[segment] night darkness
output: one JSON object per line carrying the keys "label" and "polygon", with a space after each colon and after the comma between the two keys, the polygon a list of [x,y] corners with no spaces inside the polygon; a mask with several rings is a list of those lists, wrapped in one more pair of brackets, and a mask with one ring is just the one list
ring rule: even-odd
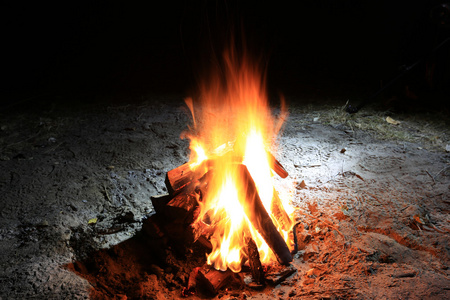
{"label": "night darkness", "polygon": [[[243,36],[251,53],[266,64],[269,88],[275,92],[300,93],[345,84],[365,87],[368,96],[379,87],[380,81],[387,82],[400,73],[402,66],[408,66],[424,56],[436,64],[434,90],[448,92],[449,74],[443,71],[449,64],[449,45],[445,45],[431,57],[427,56],[433,48],[450,35],[449,29],[438,26],[430,20],[430,9],[441,1],[396,1],[394,5],[388,1],[323,1],[302,1],[296,6],[265,1],[178,1],[155,5],[149,1],[136,4],[114,1],[106,3],[64,2],[46,4],[34,2],[24,3],[13,1],[2,5],[3,55],[3,95],[9,95],[1,101],[8,104],[39,93],[81,93],[109,95],[133,95],[151,92],[175,92],[186,93],[195,88],[197,79],[201,78],[203,70],[214,64],[232,33],[239,39]],[[424,90],[425,62],[405,77],[399,85],[409,84],[420,90]]]}

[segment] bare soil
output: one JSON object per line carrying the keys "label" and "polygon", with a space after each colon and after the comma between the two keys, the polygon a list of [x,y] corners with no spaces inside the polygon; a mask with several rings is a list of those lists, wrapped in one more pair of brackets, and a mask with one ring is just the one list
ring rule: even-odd
{"label": "bare soil", "polygon": [[[189,120],[181,95],[152,95],[119,103],[86,100],[82,102],[45,99],[35,99],[7,109],[0,114],[0,299],[180,299],[191,270],[205,263],[200,244],[177,249],[145,223],[156,215],[150,196],[167,194],[164,182],[165,173],[188,161],[188,140],[180,140],[180,133],[187,128]],[[292,264],[296,271],[282,282],[268,285],[262,290],[253,289],[245,284],[249,274],[235,275],[233,282],[217,295],[208,296],[200,291],[189,298],[243,299],[450,299],[450,154],[444,150],[450,139],[448,118],[437,113],[414,112],[397,114],[366,108],[355,116],[348,116],[341,110],[345,102],[340,100],[323,105],[306,105],[288,97],[290,114],[280,138],[277,157],[290,174],[288,178],[276,181],[279,186],[295,186],[291,201],[295,208],[296,231],[299,250]],[[401,122],[398,126],[386,122],[387,115]],[[267,266],[269,272],[280,266]]]}

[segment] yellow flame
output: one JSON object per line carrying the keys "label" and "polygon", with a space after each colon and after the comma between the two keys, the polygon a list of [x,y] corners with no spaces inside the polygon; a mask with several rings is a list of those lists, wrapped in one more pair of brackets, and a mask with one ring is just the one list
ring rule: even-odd
{"label": "yellow flame", "polygon": [[194,152],[196,155],[195,161],[190,162],[190,166],[193,170],[194,169],[198,166],[204,161],[208,159],[207,155],[206,155],[205,151],[201,145],[196,142],[192,142],[194,143],[191,143],[191,148]]}
{"label": "yellow flame", "polygon": [[[246,184],[233,173],[233,164],[242,163],[246,165],[253,180],[265,209],[271,215],[271,205],[274,195],[273,176],[267,150],[280,129],[286,115],[283,111],[279,120],[275,120],[268,105],[263,77],[257,68],[247,59],[237,59],[233,51],[224,54],[223,73],[210,77],[209,83],[202,85],[199,99],[201,110],[194,119],[194,106],[190,97],[187,103],[193,115],[194,127],[188,135],[191,140],[191,149],[193,153],[190,162],[190,168],[195,168],[208,159],[214,174],[208,184],[208,193],[203,197],[196,223],[209,219],[207,226],[214,230],[210,238],[213,247],[212,251],[207,257],[207,262],[219,270],[229,269],[239,273],[245,252],[243,249],[246,245],[244,237],[250,235],[257,245],[261,261],[265,263],[272,261],[275,257],[266,243],[251,223],[241,204],[247,195],[242,195],[237,191],[246,191],[242,186]],[[288,234],[280,229],[280,233],[288,240]],[[288,205],[285,199],[283,205]],[[225,74],[225,80],[221,78]]]}
{"label": "yellow flame", "polygon": [[216,211],[220,208],[224,209],[226,213],[227,219],[218,233],[211,241],[214,248],[212,252],[207,258],[207,262],[219,270],[225,271],[227,267],[236,272],[240,272],[241,254],[241,250],[239,241],[239,237],[237,234],[242,227],[242,222],[244,218],[244,214],[238,199],[238,193],[235,184],[230,176],[227,176],[226,180],[219,194],[216,198]]}
{"label": "yellow flame", "polygon": [[270,213],[270,207],[273,195],[273,186],[272,175],[265,145],[261,134],[252,129],[247,137],[245,154],[243,164],[246,165],[256,185],[260,197],[267,211]]}

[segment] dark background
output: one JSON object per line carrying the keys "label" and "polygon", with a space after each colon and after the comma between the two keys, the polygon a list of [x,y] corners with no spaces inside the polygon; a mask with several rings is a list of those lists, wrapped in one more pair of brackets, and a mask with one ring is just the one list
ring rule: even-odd
{"label": "dark background", "polygon": [[[443,1],[403,1],[314,0],[300,1],[296,4],[273,1],[185,1],[150,2],[114,1],[62,1],[51,3],[4,1],[1,8],[2,29],[2,103],[10,104],[26,97],[43,93],[122,95],[131,96],[146,93],[189,93],[195,89],[196,81],[204,75],[204,70],[216,63],[232,33],[238,41],[244,38],[251,54],[261,59],[267,71],[269,90],[295,94],[332,90],[337,87],[356,86],[369,95],[378,89],[381,82],[388,82],[402,71],[401,66],[408,66],[424,56],[425,61],[398,83],[399,87],[408,84],[420,92],[429,90],[448,93],[449,44],[431,56],[427,54],[450,34],[449,29],[437,26],[430,18],[430,9]],[[424,81],[426,64],[435,63],[434,87],[428,87]]]}

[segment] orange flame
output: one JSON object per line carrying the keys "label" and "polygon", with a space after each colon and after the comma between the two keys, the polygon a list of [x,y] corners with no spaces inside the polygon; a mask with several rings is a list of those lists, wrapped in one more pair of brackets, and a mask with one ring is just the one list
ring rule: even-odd
{"label": "orange flame", "polygon": [[[277,121],[271,113],[265,90],[265,80],[258,68],[245,58],[239,60],[233,51],[225,52],[223,72],[211,78],[208,83],[201,86],[199,104],[196,108],[197,119],[194,114],[193,100],[190,98],[185,101],[192,113],[194,125],[188,136],[191,141],[191,153],[190,168],[195,169],[208,160],[213,172],[208,184],[208,189],[199,205],[200,211],[193,228],[204,226],[212,228],[210,239],[213,247],[212,251],[207,257],[207,262],[219,270],[230,269],[235,272],[240,272],[244,254],[245,245],[244,236],[250,235],[257,245],[261,261],[266,264],[274,259],[273,253],[246,216],[240,200],[247,195],[241,195],[243,182],[232,166],[240,163],[245,164],[255,183],[260,198],[266,210],[271,216],[271,205],[274,195],[273,175],[268,156],[268,148],[274,148],[277,135],[286,114],[282,104],[282,113]],[[288,233],[278,228],[286,240]]]}

